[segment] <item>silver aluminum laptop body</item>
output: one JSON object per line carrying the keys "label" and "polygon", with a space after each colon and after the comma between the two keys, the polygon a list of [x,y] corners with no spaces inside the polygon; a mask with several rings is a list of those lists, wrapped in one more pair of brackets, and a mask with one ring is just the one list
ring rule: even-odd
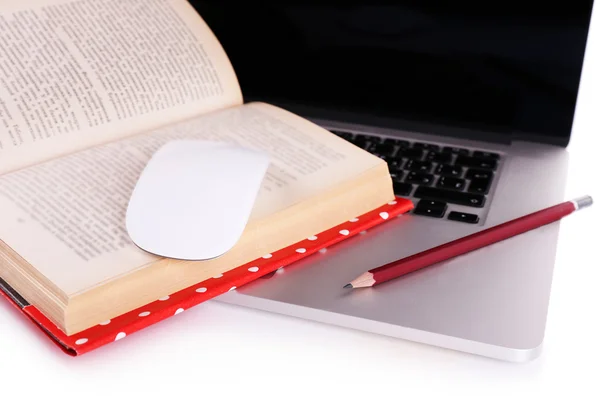
{"label": "silver aluminum laptop body", "polygon": [[[544,337],[559,224],[550,225],[373,288],[349,291],[342,286],[369,269],[563,201],[568,158],[564,148],[568,144],[591,11],[589,2],[574,2],[569,8],[523,11],[521,2],[488,12],[464,2],[452,8],[405,1],[381,10],[375,7],[340,7],[336,13],[330,8],[315,6],[249,6],[243,17],[259,27],[258,33],[245,35],[247,42],[237,37],[244,21],[231,21],[215,2],[193,2],[223,43],[239,75],[243,90],[252,97],[281,105],[304,116],[383,157],[398,170],[398,190],[412,189],[405,195],[418,205],[421,200],[433,200],[444,209],[431,210],[437,217],[411,212],[217,299],[225,302],[515,362],[529,361],[539,355]],[[277,83],[269,86],[259,70],[245,61],[249,42],[256,44],[252,51],[267,54],[277,48],[278,54],[259,66]],[[490,186],[477,191],[477,171],[492,171]],[[495,168],[487,169],[469,164],[492,152]],[[278,42],[264,42],[275,30],[287,43],[287,50]],[[457,218],[464,214],[477,219],[475,224],[449,219],[450,213]],[[467,202],[474,193],[485,201],[475,208]],[[460,169],[458,178],[442,170],[441,164]],[[401,59],[397,65],[387,54],[392,47]],[[358,73],[371,74],[370,80],[356,77]],[[465,194],[458,202],[453,197],[456,191]],[[344,96],[327,95],[337,88]],[[464,87],[464,92],[449,93],[456,87]],[[461,107],[473,107],[476,112],[461,111]],[[237,28],[230,33],[224,21]],[[344,83],[355,88],[344,93]],[[273,74],[279,68],[281,81]],[[282,84],[287,93],[276,91]],[[488,47],[501,41],[496,50]],[[385,82],[395,88],[388,92]],[[315,92],[302,91],[304,85]],[[388,64],[398,67],[395,73]]]}

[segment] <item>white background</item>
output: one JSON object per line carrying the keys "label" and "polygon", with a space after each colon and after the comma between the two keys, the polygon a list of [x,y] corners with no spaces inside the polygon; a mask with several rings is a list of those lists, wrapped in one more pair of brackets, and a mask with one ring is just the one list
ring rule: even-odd
{"label": "white background", "polygon": [[[366,398],[475,398],[480,399],[513,398],[538,398],[554,394],[575,399],[600,399],[600,264],[598,256],[600,203],[562,220],[561,230],[543,355],[527,364],[513,364],[287,317],[211,302],[203,304],[143,331],[79,358],[71,358],[56,349],[7,302],[0,302],[0,399],[53,394],[61,398],[121,398],[136,394],[139,398],[200,399],[208,397],[293,398]],[[566,199],[589,193],[600,200],[600,15],[596,9],[593,18],[573,138],[568,150],[571,154],[569,177]]]}

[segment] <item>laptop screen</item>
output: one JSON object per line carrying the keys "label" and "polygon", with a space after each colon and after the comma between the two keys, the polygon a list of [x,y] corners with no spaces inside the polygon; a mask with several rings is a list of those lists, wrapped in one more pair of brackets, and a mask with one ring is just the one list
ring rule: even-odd
{"label": "laptop screen", "polygon": [[475,130],[479,135],[494,132],[566,146],[570,135],[593,1],[572,0],[559,2],[502,1],[498,2],[408,0],[375,5],[347,2],[342,5],[325,2],[283,2],[279,3],[208,1],[192,1],[190,1],[213,30],[228,54],[240,81],[245,100],[261,100],[281,104],[303,105],[345,113],[356,118],[383,117],[401,127],[404,121]]}

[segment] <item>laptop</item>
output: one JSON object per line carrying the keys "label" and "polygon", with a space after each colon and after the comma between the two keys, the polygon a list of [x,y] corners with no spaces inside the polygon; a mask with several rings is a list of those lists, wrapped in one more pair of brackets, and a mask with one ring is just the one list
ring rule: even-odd
{"label": "laptop", "polygon": [[234,7],[223,1],[191,1],[222,43],[235,68],[247,101],[259,100],[276,104],[305,117],[388,162],[396,194],[414,200],[415,210],[219,298],[219,301],[514,362],[530,361],[539,355],[543,344],[559,228],[559,222],[369,289],[350,291],[341,287],[364,271],[563,201],[569,144],[593,2],[576,0],[532,6],[522,2],[422,1],[403,0],[379,5],[357,2],[343,4],[318,2],[236,3]]}

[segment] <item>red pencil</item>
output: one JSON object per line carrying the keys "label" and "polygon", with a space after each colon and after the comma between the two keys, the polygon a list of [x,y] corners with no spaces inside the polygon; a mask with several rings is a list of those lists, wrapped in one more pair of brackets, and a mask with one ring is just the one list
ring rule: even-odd
{"label": "red pencil", "polygon": [[507,222],[427,250],[368,271],[364,273],[343,287],[352,288],[371,287],[443,261],[489,245],[554,222],[578,210],[591,205],[593,201],[589,195],[571,201],[567,201]]}

